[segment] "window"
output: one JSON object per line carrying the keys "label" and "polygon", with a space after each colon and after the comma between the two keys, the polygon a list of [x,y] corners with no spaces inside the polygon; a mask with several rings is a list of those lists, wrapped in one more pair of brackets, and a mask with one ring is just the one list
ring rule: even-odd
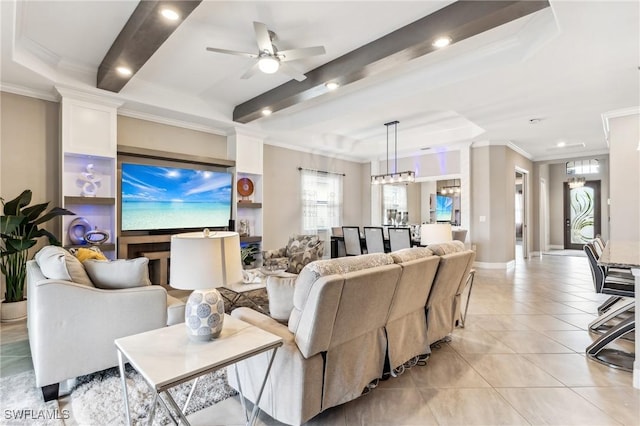
{"label": "window", "polygon": [[599,161],[596,159],[591,159],[589,160],[582,160],[570,161],[566,163],[566,174],[569,175],[599,174]]}
{"label": "window", "polygon": [[339,174],[313,171],[302,169],[301,174],[302,202],[302,224],[304,233],[314,234],[321,230],[329,230],[333,227],[341,226],[342,218],[342,194],[343,176]]}
{"label": "window", "polygon": [[407,185],[382,185],[383,212],[383,220],[385,224],[391,224],[399,222],[401,221],[397,216],[399,213],[408,211],[407,204]]}

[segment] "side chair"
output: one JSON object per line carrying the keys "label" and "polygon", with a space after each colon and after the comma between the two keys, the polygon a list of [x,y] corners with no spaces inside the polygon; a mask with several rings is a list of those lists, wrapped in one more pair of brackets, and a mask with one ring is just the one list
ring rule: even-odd
{"label": "side chair", "polygon": [[364,229],[365,241],[367,249],[367,253],[384,253],[385,251],[383,233],[383,227],[366,227],[365,225]]}
{"label": "side chair", "polygon": [[360,237],[360,231],[358,226],[344,226],[342,227],[345,246],[345,252],[346,256],[354,256],[363,254],[361,242]]}

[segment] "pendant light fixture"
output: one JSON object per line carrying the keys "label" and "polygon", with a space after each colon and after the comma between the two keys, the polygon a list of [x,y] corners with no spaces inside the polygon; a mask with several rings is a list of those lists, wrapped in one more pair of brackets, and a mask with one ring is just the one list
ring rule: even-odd
{"label": "pendant light fixture", "polygon": [[[400,122],[398,120],[383,124],[387,127],[387,155],[386,159],[387,165],[387,170],[386,174],[376,175],[371,175],[371,184],[385,184],[408,183],[415,181],[415,173],[412,171],[397,172],[397,126]],[[395,152],[394,157],[394,173],[389,172],[389,126],[394,126],[394,147]]]}

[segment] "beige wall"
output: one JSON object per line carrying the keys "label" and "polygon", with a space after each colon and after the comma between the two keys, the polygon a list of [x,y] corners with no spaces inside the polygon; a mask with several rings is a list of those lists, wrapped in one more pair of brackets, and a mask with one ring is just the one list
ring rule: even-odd
{"label": "beige wall", "polygon": [[[472,244],[476,246],[476,260],[483,263],[504,264],[515,259],[515,173],[516,167],[531,172],[533,167],[531,161],[505,146],[489,146],[471,149],[471,204]],[[536,207],[538,203],[530,202],[528,210]],[[531,183],[527,187],[530,192]],[[480,221],[483,216],[485,221]]]}
{"label": "beige wall", "polygon": [[[33,193],[32,204],[50,201],[50,206],[60,205],[59,176],[59,103],[51,102],[4,92],[0,92],[0,195],[7,200],[14,198],[26,189],[31,189]],[[60,238],[59,220],[55,220],[45,226]]]}
{"label": "beige wall", "polygon": [[222,159],[227,159],[227,140],[226,136],[177,127],[119,115],[117,123],[118,145],[130,146],[156,150],[160,151],[171,152]]}
{"label": "beige wall", "polygon": [[[51,207],[60,205],[59,172],[59,104],[0,91],[0,196],[6,200],[13,199],[26,189],[32,189],[32,205],[49,201]],[[56,219],[42,226],[60,238],[60,219]],[[41,247],[47,244],[47,240],[41,238],[39,243],[30,250],[30,257]],[[5,291],[3,276],[0,291],[3,298]]]}
{"label": "beige wall", "polygon": [[631,241],[636,242],[640,241],[640,149],[640,128],[639,124],[640,114],[634,114],[609,119],[610,135],[609,134],[611,172],[610,177],[611,201],[610,240],[615,241]]}
{"label": "beige wall", "polygon": [[301,192],[299,167],[335,172],[345,174],[343,184],[343,225],[369,225],[370,209],[370,167],[366,164],[348,161],[292,150],[271,145],[264,145],[264,168],[263,187],[264,191],[263,208],[263,246],[266,250],[286,246],[289,235],[301,232],[302,228],[300,196]]}

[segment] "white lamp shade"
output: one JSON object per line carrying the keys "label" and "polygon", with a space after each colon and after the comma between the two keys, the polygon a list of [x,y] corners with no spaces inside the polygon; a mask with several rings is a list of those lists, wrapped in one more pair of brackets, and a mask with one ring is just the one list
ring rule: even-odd
{"label": "white lamp shade", "polygon": [[211,232],[209,236],[205,236],[203,232],[195,232],[172,235],[171,242],[170,271],[170,285],[177,289],[193,290],[214,288],[242,281],[242,270],[239,233],[229,232]]}
{"label": "white lamp shade", "polygon": [[443,223],[441,224],[422,224],[420,231],[420,243],[422,246],[426,246],[430,244],[434,244],[448,242],[452,241],[452,231],[451,224],[447,223]]}

